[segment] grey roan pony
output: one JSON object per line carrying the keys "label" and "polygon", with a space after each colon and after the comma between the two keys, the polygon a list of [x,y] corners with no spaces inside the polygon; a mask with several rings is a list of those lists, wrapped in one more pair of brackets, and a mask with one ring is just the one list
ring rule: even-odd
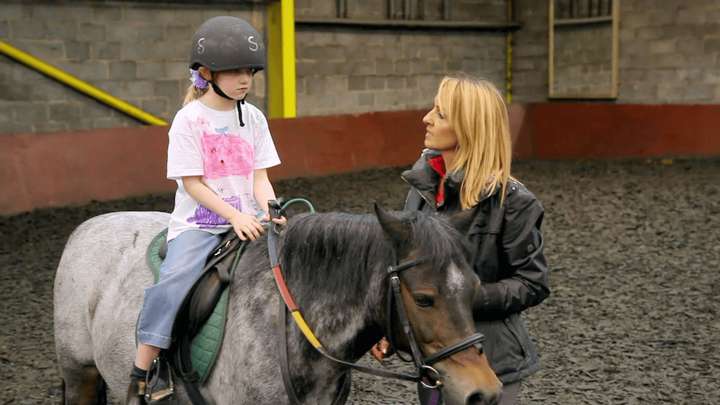
{"label": "grey roan pony", "polygon": [[[430,259],[401,273],[402,299],[421,351],[427,356],[474,333],[471,304],[478,280],[470,268],[459,228],[463,221],[456,219],[457,226],[440,217],[405,213],[389,214],[377,209],[376,216],[335,213],[303,215],[292,218],[280,238],[281,264],[288,284],[303,315],[328,352],[343,360],[357,361],[385,334],[386,317],[387,267],[397,262],[423,256]],[[153,282],[145,261],[148,243],[168,224],[168,214],[153,212],[120,212],[95,217],[80,225],[69,238],[59,265],[54,286],[54,318],[56,349],[64,384],[65,404],[90,404],[103,402],[107,386],[110,401],[122,402],[135,352],[134,329],[145,288]],[[225,338],[215,368],[201,391],[210,404],[288,404],[288,399],[280,373],[277,319],[281,302],[271,273],[265,237],[250,244],[234,273]],[[287,326],[289,369],[298,398],[305,404],[330,404],[340,393],[344,368],[320,357],[290,320]],[[501,385],[482,353],[472,346],[435,364],[444,381],[443,394],[446,404],[492,404],[497,400]],[[407,349],[407,342],[398,331],[394,335],[400,349]],[[183,388],[178,389],[179,400],[187,402]]]}

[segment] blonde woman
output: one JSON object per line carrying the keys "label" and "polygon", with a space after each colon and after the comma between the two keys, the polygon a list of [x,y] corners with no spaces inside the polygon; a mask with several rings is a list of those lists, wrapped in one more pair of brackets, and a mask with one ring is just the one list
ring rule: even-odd
{"label": "blonde woman", "polygon": [[[474,268],[482,283],[477,288],[473,307],[477,330],[485,335],[484,350],[494,370],[504,385],[501,404],[517,404],[522,380],[539,369],[538,355],[520,315],[522,311],[543,301],[549,294],[548,269],[543,251],[541,228],[544,210],[539,201],[524,185],[511,176],[511,144],[507,109],[502,96],[491,82],[467,77],[446,77],[441,82],[432,108],[423,119],[426,129],[424,144],[426,148],[412,169],[403,173],[402,178],[411,186],[403,209],[448,214],[465,211],[472,217],[466,235],[473,248]],[[377,358],[384,345],[382,341],[373,351]]]}

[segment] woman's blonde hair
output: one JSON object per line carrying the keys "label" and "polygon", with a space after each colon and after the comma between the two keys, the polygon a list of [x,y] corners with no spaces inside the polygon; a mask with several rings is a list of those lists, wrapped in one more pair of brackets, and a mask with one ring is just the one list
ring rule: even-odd
{"label": "woman's blonde hair", "polygon": [[484,80],[462,76],[460,77],[445,77],[440,83],[437,96],[437,103],[449,121],[457,137],[458,143],[456,155],[448,168],[448,172],[464,172],[460,194],[461,208],[466,209],[476,205],[482,198],[494,192],[500,186],[501,204],[503,203],[508,182],[510,178],[511,160],[511,142],[507,107],[501,94],[491,82]]}

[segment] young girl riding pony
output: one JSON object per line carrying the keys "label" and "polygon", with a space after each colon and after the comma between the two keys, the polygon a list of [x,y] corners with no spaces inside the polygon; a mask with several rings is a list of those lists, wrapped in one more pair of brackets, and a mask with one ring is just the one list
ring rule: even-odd
{"label": "young girl riding pony", "polygon": [[183,108],[176,114],[169,132],[167,177],[177,182],[174,209],[170,218],[167,237],[168,247],[166,258],[161,266],[159,282],[146,290],[138,327],[138,347],[127,395],[127,403],[143,404],[147,371],[161,350],[170,348],[173,323],[185,296],[201,275],[207,257],[220,241],[219,235],[232,229],[244,240],[256,240],[264,230],[259,220],[267,220],[268,200],[276,199],[266,169],[280,163],[265,117],[259,109],[245,101],[255,73],[265,68],[265,48],[258,32],[243,19],[228,16],[210,18],[201,25],[193,37],[190,64],[192,83],[188,89]]}

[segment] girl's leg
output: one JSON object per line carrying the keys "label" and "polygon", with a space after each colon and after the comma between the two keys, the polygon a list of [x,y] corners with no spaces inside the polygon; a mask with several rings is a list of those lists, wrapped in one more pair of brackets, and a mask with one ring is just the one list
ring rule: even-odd
{"label": "girl's leg", "polygon": [[187,294],[192,287],[202,274],[207,258],[221,240],[220,236],[214,235],[204,231],[185,231],[169,242],[167,255],[160,268],[160,279],[158,283],[146,289],[143,307],[140,317],[138,329],[138,339],[139,345],[135,363],[140,369],[147,369],[159,351],[170,347],[172,330],[175,318]]}
{"label": "girl's leg", "polygon": [[161,349],[147,344],[139,343],[134,364],[137,367],[143,370],[148,370],[151,365],[153,360],[158,356]]}
{"label": "girl's leg", "polygon": [[143,398],[146,392],[145,381],[148,369],[161,350],[170,347],[174,320],[188,292],[201,275],[207,258],[220,241],[220,237],[203,231],[185,231],[168,243],[168,252],[161,266],[159,282],[146,290],[138,326],[138,348],[130,378],[125,404],[138,405],[146,404]]}

